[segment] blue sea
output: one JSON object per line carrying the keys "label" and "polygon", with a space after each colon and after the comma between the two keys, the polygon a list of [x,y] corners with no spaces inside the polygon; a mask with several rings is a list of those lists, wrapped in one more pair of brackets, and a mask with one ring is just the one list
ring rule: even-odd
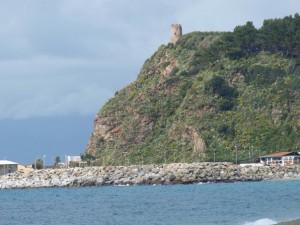
{"label": "blue sea", "polygon": [[300,218],[300,181],[273,181],[271,182],[237,183],[221,184],[205,184],[158,186],[126,186],[81,188],[4,190],[0,190],[0,225],[203,225],[269,225],[281,221]]}

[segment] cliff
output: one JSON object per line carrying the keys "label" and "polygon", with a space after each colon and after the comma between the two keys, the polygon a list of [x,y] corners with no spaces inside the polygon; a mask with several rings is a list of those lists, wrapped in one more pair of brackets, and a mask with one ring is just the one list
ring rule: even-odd
{"label": "cliff", "polygon": [[146,163],[161,163],[203,161],[235,161],[237,157],[239,162],[254,160],[258,155],[278,150],[298,149],[300,142],[300,63],[299,59],[300,51],[300,16],[296,14],[282,19],[266,20],[261,28],[257,30],[250,21],[246,25],[236,27],[234,31],[225,33],[209,32],[195,32],[184,35],[174,44],[162,45],[144,64],[136,80],[120,91],[104,105],[96,117],[93,131],[86,150],[86,155],[91,155],[97,158],[98,164],[112,165]]}

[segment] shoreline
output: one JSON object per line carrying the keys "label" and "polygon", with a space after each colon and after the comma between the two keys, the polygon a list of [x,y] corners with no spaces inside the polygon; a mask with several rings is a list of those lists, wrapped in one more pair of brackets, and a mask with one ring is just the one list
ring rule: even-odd
{"label": "shoreline", "polygon": [[0,189],[35,188],[68,187],[103,186],[119,186],[142,185],[160,185],[181,184],[204,183],[222,183],[252,181],[275,180],[300,180],[300,166],[295,165],[282,167],[283,166],[266,166],[250,165],[242,166],[223,162],[221,163],[178,163],[158,165],[142,165],[120,166],[92,167],[36,170],[28,173],[24,173],[18,172],[0,176]]}

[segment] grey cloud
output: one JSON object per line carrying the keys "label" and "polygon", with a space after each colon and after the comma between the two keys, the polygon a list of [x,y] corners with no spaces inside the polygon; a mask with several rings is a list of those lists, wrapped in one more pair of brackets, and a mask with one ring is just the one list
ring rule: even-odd
{"label": "grey cloud", "polygon": [[233,30],[235,26],[243,24],[249,21],[253,21],[256,26],[260,27],[264,19],[283,17],[292,14],[294,14],[300,11],[300,4],[298,0],[243,0],[200,0],[198,1],[194,1],[193,4],[188,4],[184,10],[178,11],[177,17],[180,22],[184,24],[185,31],[190,32],[195,30],[210,31],[226,31]]}
{"label": "grey cloud", "polygon": [[232,30],[235,25],[244,23],[248,20],[253,20],[258,27],[265,18],[280,17],[300,11],[300,5],[297,0],[280,0],[275,2],[270,0],[175,0],[148,1],[144,0],[54,0],[50,1],[30,0],[18,1],[0,1],[0,119],[15,118],[13,119],[74,114],[95,114],[99,107],[117,90],[134,80],[144,60],[148,57],[163,43],[168,42],[170,24],[176,22],[183,23],[184,33],[196,30],[208,31],[213,30]]}

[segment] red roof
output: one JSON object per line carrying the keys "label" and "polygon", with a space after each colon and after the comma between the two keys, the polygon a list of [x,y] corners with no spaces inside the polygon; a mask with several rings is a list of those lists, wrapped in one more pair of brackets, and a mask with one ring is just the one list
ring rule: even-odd
{"label": "red roof", "polygon": [[290,154],[295,152],[275,152],[277,153],[268,154],[270,155],[260,156],[263,157],[281,157],[289,155],[292,155]]}

